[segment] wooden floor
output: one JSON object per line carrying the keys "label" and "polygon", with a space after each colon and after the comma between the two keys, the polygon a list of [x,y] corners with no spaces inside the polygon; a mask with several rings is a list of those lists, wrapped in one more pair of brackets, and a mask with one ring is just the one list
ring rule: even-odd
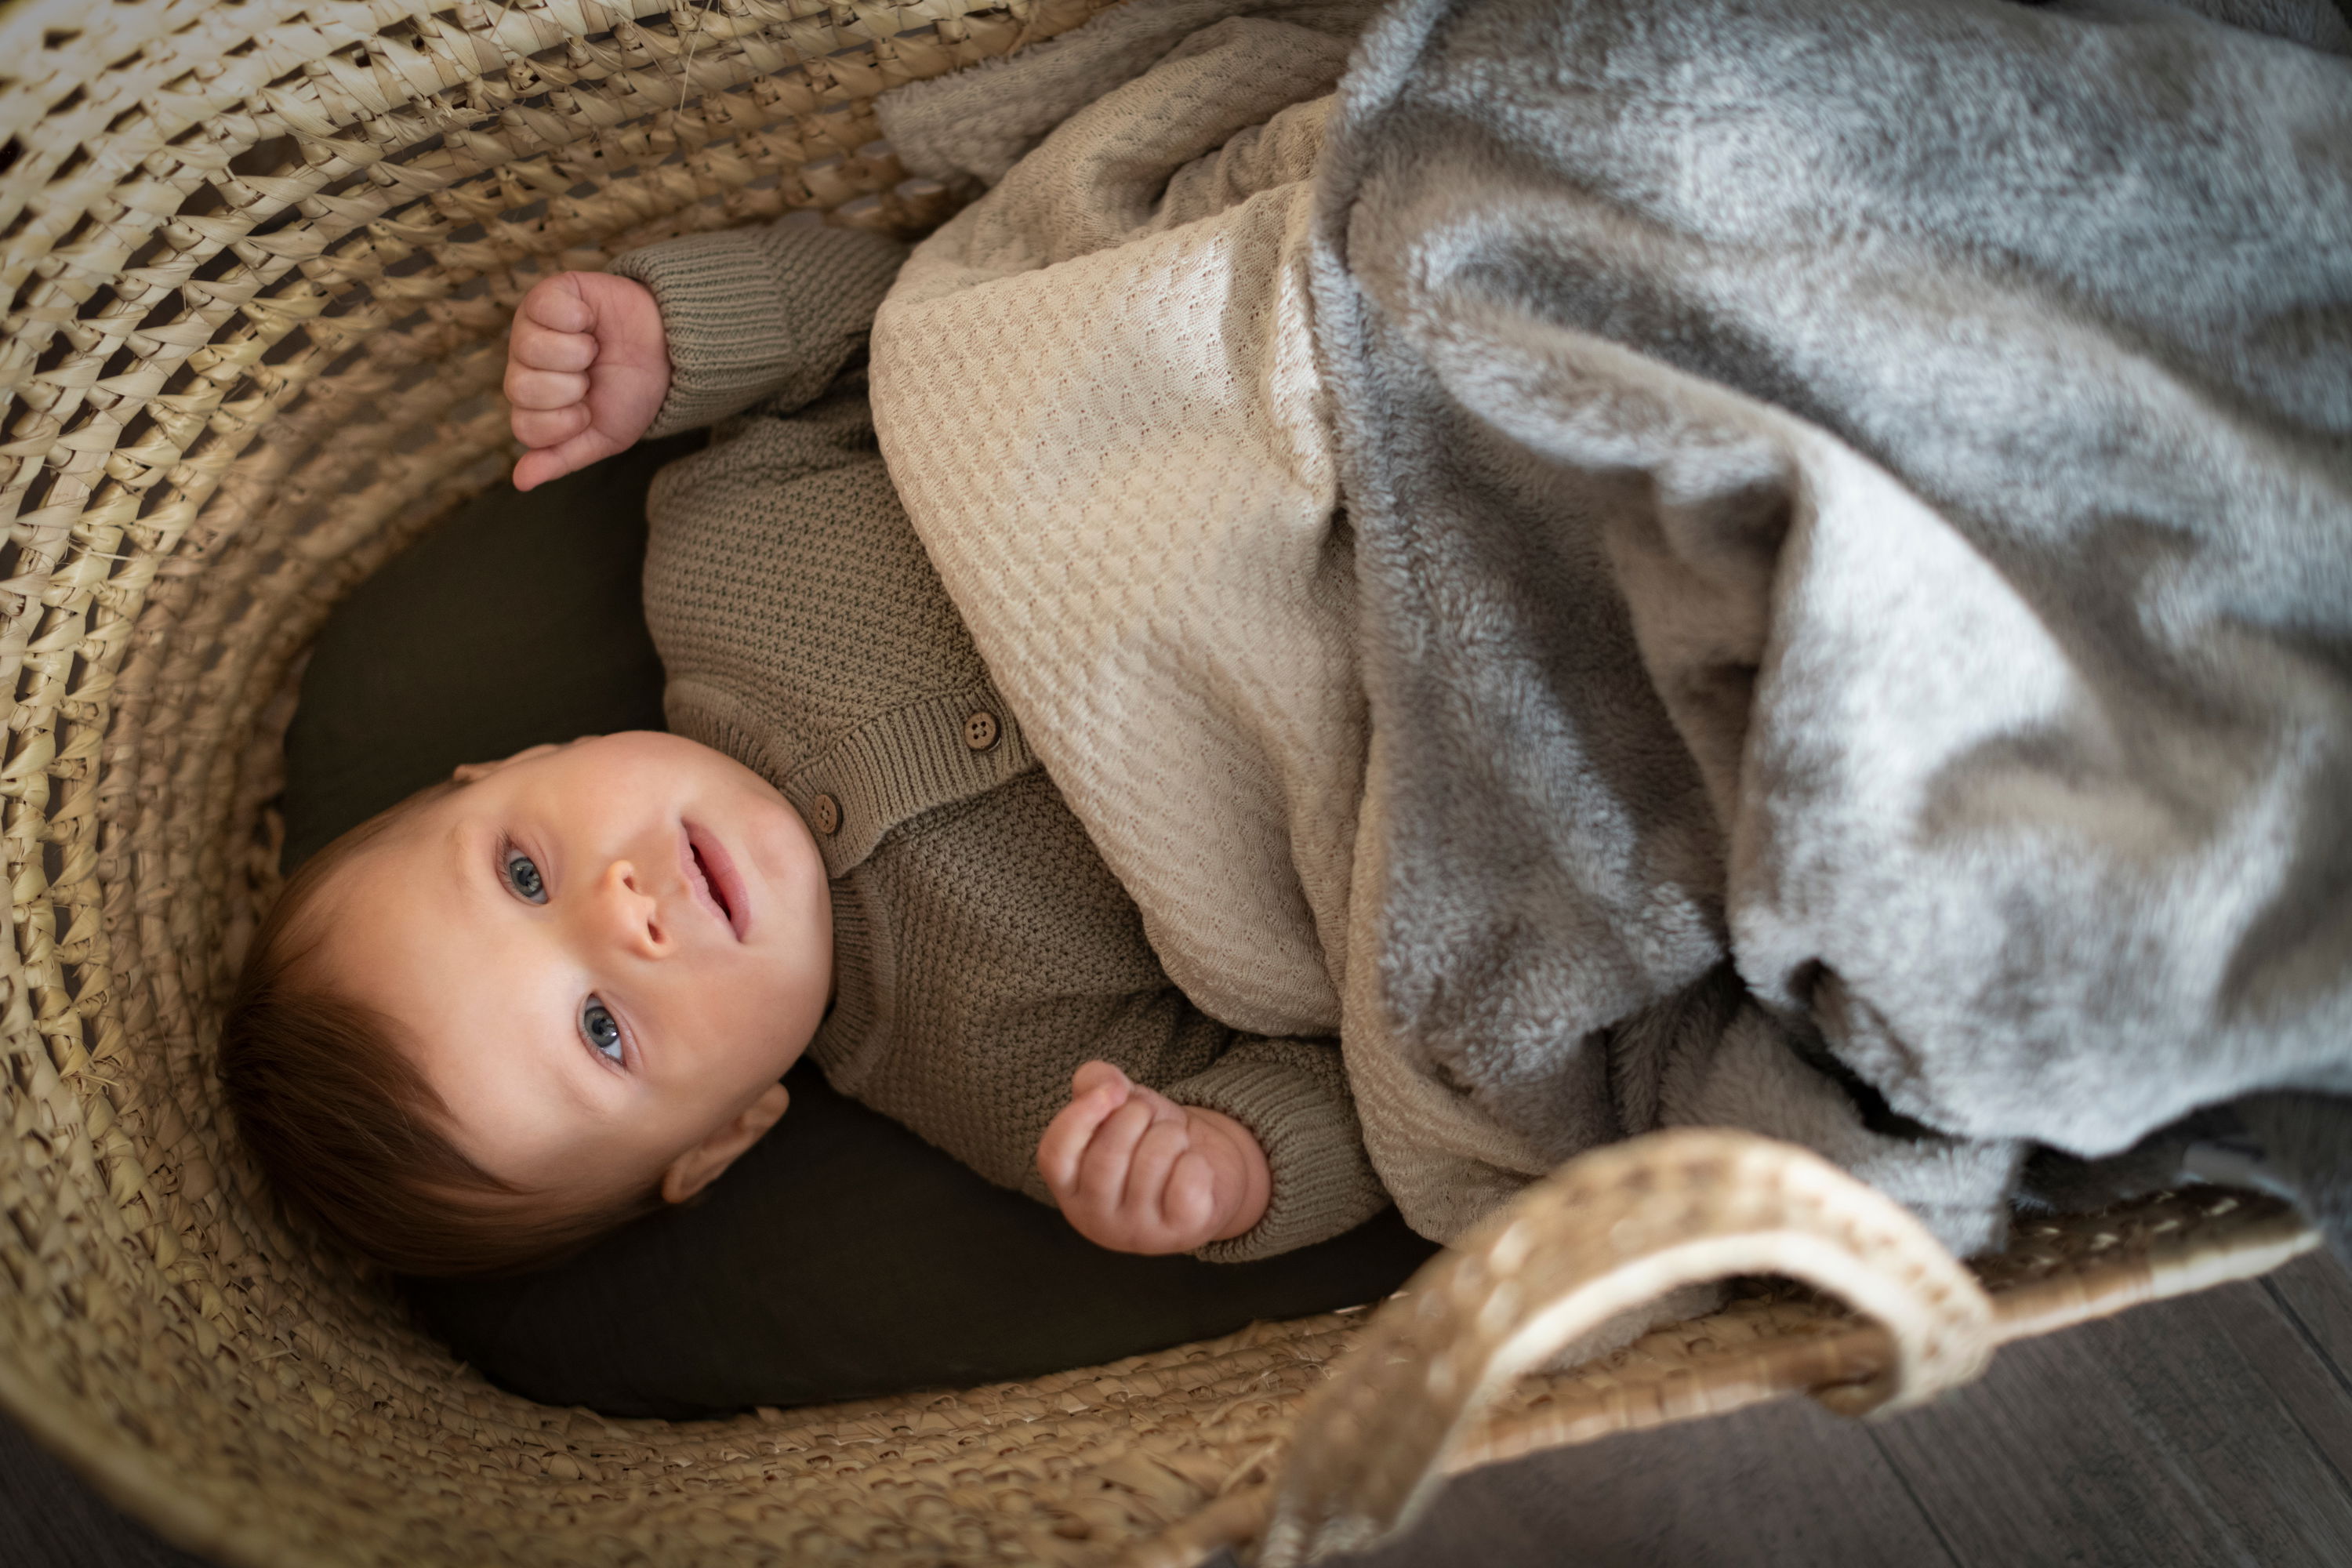
{"label": "wooden floor", "polygon": [[[2334,1262],[2309,1257],[2260,1282],[2230,1286],[2005,1349],[1982,1380],[1932,1407],[1874,1425],[1843,1421],[1801,1400],[1530,1458],[1461,1479],[1415,1531],[1355,1568],[1534,1568],[1537,1564],[1832,1568],[1847,1563],[2007,1568],[2063,1563],[2120,1568],[2340,1568],[2352,1563],[2352,1282]],[[0,1427],[0,1563],[9,1568],[203,1568],[103,1505],[13,1427]]]}

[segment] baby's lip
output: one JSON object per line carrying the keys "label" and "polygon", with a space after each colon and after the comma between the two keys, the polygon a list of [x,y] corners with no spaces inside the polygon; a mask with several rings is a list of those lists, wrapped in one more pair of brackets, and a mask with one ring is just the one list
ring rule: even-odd
{"label": "baby's lip", "polygon": [[738,942],[744,941],[751,924],[748,889],[721,842],[708,831],[691,823],[684,825],[680,852],[687,881],[697,900],[730,928]]}

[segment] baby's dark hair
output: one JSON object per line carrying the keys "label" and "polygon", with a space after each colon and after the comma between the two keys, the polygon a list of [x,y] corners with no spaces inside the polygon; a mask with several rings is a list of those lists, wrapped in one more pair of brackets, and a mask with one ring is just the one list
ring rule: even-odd
{"label": "baby's dark hair", "polygon": [[488,1173],[460,1150],[446,1132],[447,1107],[401,1045],[394,1021],[327,986],[314,958],[324,939],[322,897],[339,872],[415,810],[461,785],[452,782],[427,787],[349,831],[308,859],[289,881],[256,934],[224,1023],[218,1071],[245,1142],[278,1194],[375,1260],[400,1273],[448,1276],[511,1272],[554,1262],[612,1227],[662,1205],[657,1188],[589,1205],[562,1205]]}

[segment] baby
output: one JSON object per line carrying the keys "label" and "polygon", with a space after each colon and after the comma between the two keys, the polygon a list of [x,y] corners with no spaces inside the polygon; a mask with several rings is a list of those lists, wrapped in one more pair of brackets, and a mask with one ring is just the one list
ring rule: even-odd
{"label": "baby", "polygon": [[865,420],[862,336],[902,252],[876,237],[788,222],[771,230],[693,237],[539,284],[518,311],[506,380],[525,490],[658,434],[719,422],[712,451],[667,469],[654,490],[646,609],[667,669],[673,731],[587,738],[468,767],[351,832],[298,871],[257,936],[224,1034],[223,1075],[246,1139],[278,1188],[386,1264],[411,1272],[474,1273],[548,1261],[630,1217],[697,1194],[785,1115],[784,1071],[811,1049],[833,1080],[998,1181],[1053,1203],[1090,1240],[1118,1250],[1251,1258],[1337,1235],[1381,1207],[1331,1044],[1240,1036],[1193,1009],[1154,962],[1139,918],[1028,751],[897,507]]}

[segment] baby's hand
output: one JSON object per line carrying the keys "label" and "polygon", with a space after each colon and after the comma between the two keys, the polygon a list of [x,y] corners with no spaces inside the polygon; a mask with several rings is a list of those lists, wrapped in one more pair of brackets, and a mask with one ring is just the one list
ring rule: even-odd
{"label": "baby's hand", "polygon": [[1260,1222],[1270,1198],[1270,1175],[1265,1153],[1248,1130],[1222,1113],[1180,1105],[1130,1080],[1111,1064],[1093,1060],[1078,1068],[1073,1079],[1074,1098],[1047,1128],[1036,1151],[1036,1166],[1066,1218],[1083,1236],[1107,1248],[1147,1255],[1182,1252],[1244,1234]]}
{"label": "baby's hand", "polygon": [[511,328],[505,386],[514,436],[531,450],[517,464],[512,480],[523,491],[628,447],[650,426],[667,392],[671,373],[658,307],[649,289],[632,279],[605,273],[567,272],[541,281],[523,298]]}

